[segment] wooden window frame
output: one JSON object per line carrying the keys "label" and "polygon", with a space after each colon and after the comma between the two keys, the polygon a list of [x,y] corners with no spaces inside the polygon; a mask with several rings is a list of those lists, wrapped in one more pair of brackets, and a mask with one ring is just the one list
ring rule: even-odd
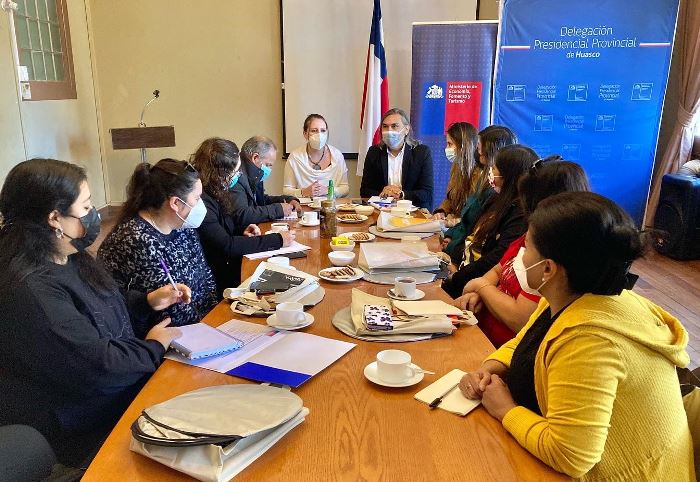
{"label": "wooden window frame", "polygon": [[[72,99],[77,99],[77,93],[73,61],[70,31],[66,0],[56,0],[56,11],[58,19],[59,31],[61,42],[64,76],[64,81],[42,81],[32,80],[28,81],[31,91],[31,99],[23,99],[23,101],[59,100]],[[19,40],[15,30],[15,48],[19,59]]]}

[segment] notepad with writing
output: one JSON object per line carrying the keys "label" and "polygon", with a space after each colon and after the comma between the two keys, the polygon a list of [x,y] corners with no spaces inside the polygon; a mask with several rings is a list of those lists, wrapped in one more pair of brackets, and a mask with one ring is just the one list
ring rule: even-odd
{"label": "notepad with writing", "polygon": [[182,333],[180,337],[172,341],[170,346],[181,354],[189,359],[194,360],[226,353],[237,350],[243,346],[242,341],[222,331],[203,323],[198,323],[179,327]]}
{"label": "notepad with writing", "polygon": [[[457,384],[466,373],[458,369],[454,369],[427,387],[415,394],[414,398],[429,405],[435,400],[440,397]],[[464,416],[470,412],[481,404],[480,400],[470,400],[463,396],[458,387],[442,398],[442,402],[436,407],[462,416]]]}

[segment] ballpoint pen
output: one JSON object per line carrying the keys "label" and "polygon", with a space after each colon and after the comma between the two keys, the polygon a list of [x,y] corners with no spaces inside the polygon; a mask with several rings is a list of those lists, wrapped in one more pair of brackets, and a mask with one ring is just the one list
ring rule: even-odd
{"label": "ballpoint pen", "polygon": [[162,267],[166,275],[166,276],[174,289],[176,293],[179,293],[179,289],[178,289],[176,284],[172,277],[169,269],[163,257],[160,257],[159,260]]}
{"label": "ballpoint pen", "polygon": [[452,386],[441,395],[433,400],[429,405],[429,409],[433,409],[439,406],[445,397],[450,394],[453,390],[459,386],[459,382]]}

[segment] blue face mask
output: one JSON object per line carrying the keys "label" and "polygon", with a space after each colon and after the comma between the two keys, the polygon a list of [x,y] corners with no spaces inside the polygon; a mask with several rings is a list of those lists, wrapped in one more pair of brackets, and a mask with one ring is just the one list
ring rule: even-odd
{"label": "blue face mask", "polygon": [[241,175],[241,173],[239,170],[232,178],[229,185],[229,189],[233,189],[236,184],[237,184],[239,179]]}
{"label": "blue face mask", "polygon": [[262,182],[269,178],[270,175],[272,171],[272,167],[265,165],[261,165],[261,169],[263,173],[260,182]]}

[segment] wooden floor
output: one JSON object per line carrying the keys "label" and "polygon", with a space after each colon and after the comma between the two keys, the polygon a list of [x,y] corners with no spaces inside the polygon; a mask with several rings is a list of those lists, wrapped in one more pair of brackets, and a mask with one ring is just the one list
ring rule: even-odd
{"label": "wooden floor", "polygon": [[[634,291],[648,298],[679,319],[689,333],[689,344],[687,349],[691,359],[690,370],[700,367],[700,261],[677,261],[658,254],[652,249],[644,258],[635,262],[631,271],[640,276],[635,287]],[[114,225],[119,208],[107,207],[100,210],[102,217],[102,230],[97,241],[91,249],[95,252],[104,238]]]}

